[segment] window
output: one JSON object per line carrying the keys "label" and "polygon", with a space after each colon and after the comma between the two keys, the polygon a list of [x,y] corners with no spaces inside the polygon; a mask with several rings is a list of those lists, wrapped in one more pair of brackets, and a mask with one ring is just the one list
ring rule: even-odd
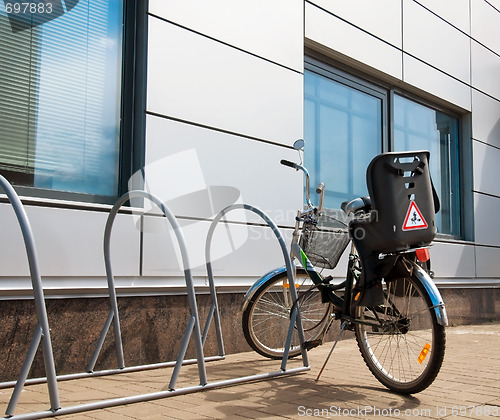
{"label": "window", "polygon": [[7,2],[0,2],[0,113],[0,172],[15,185],[33,187],[40,191],[53,191],[77,193],[95,197],[108,197],[119,195],[122,172],[124,149],[124,135],[121,123],[123,111],[122,86],[124,79],[124,42],[126,37],[124,26],[127,7],[132,1],[85,0],[75,1],[65,0],[59,10],[53,10],[54,18],[42,17],[43,21],[36,21],[41,15],[31,15],[32,23],[27,22],[7,9]]}
{"label": "window", "polygon": [[306,64],[304,80],[304,113],[305,163],[311,174],[311,186],[325,181],[325,206],[329,208],[340,208],[341,202],[368,194],[366,187],[366,169],[372,158],[383,151],[429,150],[431,154],[430,162],[432,179],[441,203],[441,209],[437,216],[438,233],[461,237],[459,143],[459,121],[457,117],[397,93],[389,88],[379,87],[310,59]]}
{"label": "window", "polygon": [[310,172],[312,186],[321,182],[325,182],[325,198],[324,205],[329,208],[340,208],[341,203],[354,197],[367,195],[365,176],[366,168],[373,157],[381,152],[383,135],[383,117],[385,95],[339,78],[334,79],[312,71],[305,71],[305,125],[305,135],[306,145],[305,162]]}
{"label": "window", "polygon": [[440,232],[460,237],[460,204],[459,181],[459,119],[428,107],[398,95],[394,95],[394,151],[415,150],[429,150],[431,158],[429,163],[434,186],[440,199],[441,209],[436,216],[436,221]]}

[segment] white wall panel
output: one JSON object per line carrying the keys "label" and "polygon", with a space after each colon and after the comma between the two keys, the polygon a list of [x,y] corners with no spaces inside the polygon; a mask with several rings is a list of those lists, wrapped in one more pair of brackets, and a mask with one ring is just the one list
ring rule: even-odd
{"label": "white wall panel", "polygon": [[320,0],[314,0],[313,3],[380,38],[399,48],[402,48],[401,23],[401,0],[385,0],[382,2],[375,2],[372,0],[358,0],[342,1]]}
{"label": "white wall panel", "polygon": [[431,268],[437,278],[451,278],[455,277],[462,278],[472,278],[476,276],[474,246],[461,244],[452,243],[434,242],[430,248],[431,260]]}
{"label": "white wall panel", "polygon": [[500,149],[475,141],[473,143],[473,159],[474,181],[474,190],[477,191],[500,197],[500,185],[498,181],[500,156]]}
{"label": "white wall panel", "polygon": [[485,247],[477,246],[476,249],[476,255],[477,277],[482,278],[496,278],[500,277],[500,248],[490,247]]}
{"label": "white wall panel", "polygon": [[470,42],[468,37],[418,4],[411,0],[404,0],[403,15],[403,41],[404,51],[428,63],[466,83],[470,83]]}
{"label": "white wall panel", "polygon": [[358,61],[366,65],[381,71],[397,78],[401,78],[401,51],[396,48],[391,46],[375,37],[308,3],[305,4],[305,19],[306,23],[305,34],[307,38],[347,57]]}
{"label": "white wall panel", "polygon": [[500,212],[500,198],[475,193],[474,197],[475,239],[476,243],[480,245],[487,245],[500,246],[499,224],[498,220]]}
{"label": "white wall panel", "polygon": [[[105,270],[103,252],[103,236],[107,213],[53,208],[35,207],[26,206],[26,210],[36,243],[39,265],[42,276],[105,276]],[[139,274],[139,230],[135,229],[131,216],[119,215],[115,222],[111,243],[111,254],[114,274],[131,276]],[[0,264],[2,268],[0,276],[26,276],[30,275],[22,238],[13,211],[5,204],[0,204],[2,238],[9,238],[9,246],[3,245],[0,255]]]}
{"label": "white wall panel", "polygon": [[193,0],[189,1],[181,0],[149,0],[149,12],[156,15],[265,58],[279,63],[299,71],[303,71],[303,0],[246,0],[242,1],[226,0]]}
{"label": "white wall panel", "polygon": [[[238,224],[220,224],[216,227],[211,249],[212,264],[215,276],[229,277],[240,276],[253,276],[258,277],[273,269],[284,265],[284,258],[279,244],[271,230],[267,227],[249,226]],[[183,265],[173,233],[165,223],[165,219],[147,216],[145,222],[145,227],[148,232],[144,234],[144,249],[143,274],[147,276],[177,276],[182,273]],[[206,276],[205,244],[210,223],[205,221],[195,222],[178,219],[187,245],[190,263],[193,275],[200,276]],[[290,231],[282,230],[282,235],[286,235],[286,245],[290,243]]]}
{"label": "white wall panel", "polygon": [[474,41],[471,42],[471,59],[472,86],[500,100],[500,56],[496,54]]}
{"label": "white wall panel", "polygon": [[499,30],[500,24],[500,12],[485,1],[483,0],[471,0],[471,36],[478,41],[494,51],[498,54],[500,54],[500,34]]}
{"label": "white wall panel", "polygon": [[148,111],[272,141],[289,145],[291,140],[302,136],[303,75],[297,73],[160,20],[150,16],[149,23],[148,85]]}
{"label": "white wall panel", "polygon": [[498,147],[500,147],[500,102],[481,93],[473,89],[472,92],[472,137],[476,139]]}
{"label": "white wall panel", "polygon": [[[281,159],[297,161],[298,155],[295,150],[247,139],[154,116],[147,116],[146,148],[146,175],[148,182],[148,189],[170,205],[172,200],[176,199],[178,206],[174,209],[177,215],[206,218],[212,217],[227,205],[237,200],[256,206],[269,214],[276,223],[292,225],[298,208],[302,205],[302,174],[279,164]],[[202,214],[203,201],[198,201],[197,208],[186,201],[184,207],[181,198],[210,186],[222,186],[227,188],[225,197],[218,202],[213,202],[211,210],[206,214]],[[295,138],[290,138],[288,144],[292,144]],[[230,219],[235,219],[234,215],[229,215]]]}
{"label": "white wall panel", "polygon": [[418,0],[420,4],[421,4],[445,20],[458,28],[467,34],[470,34],[469,2],[471,0],[441,0],[437,1],[433,0]]}
{"label": "white wall panel", "polygon": [[471,100],[470,87],[465,84],[414,58],[405,54],[403,60],[404,75],[403,80],[408,83],[467,110],[471,110]]}

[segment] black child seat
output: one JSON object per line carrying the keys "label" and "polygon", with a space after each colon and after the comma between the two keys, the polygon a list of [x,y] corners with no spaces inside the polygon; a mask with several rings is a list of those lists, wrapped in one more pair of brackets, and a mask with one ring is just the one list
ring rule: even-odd
{"label": "black child seat", "polygon": [[350,234],[363,262],[363,275],[360,282],[361,288],[366,290],[374,288],[373,293],[364,293],[359,303],[368,306],[376,305],[383,296],[380,285],[381,278],[387,275],[397,261],[397,257],[389,257],[379,260],[380,253],[392,253],[429,245],[437,233],[435,214],[439,209],[439,201],[433,187],[429,170],[429,151],[423,151],[383,153],[372,160],[367,169],[367,186],[372,204],[372,211],[364,217],[352,219],[349,226]]}

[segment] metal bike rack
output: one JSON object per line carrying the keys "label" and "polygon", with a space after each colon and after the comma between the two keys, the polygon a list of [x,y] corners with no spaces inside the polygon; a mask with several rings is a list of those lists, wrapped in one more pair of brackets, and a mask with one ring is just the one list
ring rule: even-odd
{"label": "metal bike rack", "polygon": [[27,254],[33,290],[38,323],[25,360],[6,411],[6,415],[12,416],[32,365],[37,350],[41,341],[43,352],[43,357],[47,379],[51,410],[55,411],[59,409],[60,405],[54,361],[48,320],[42,283],[38,263],[34,238],[26,213],[17,193],[8,181],[0,174],[0,185],[5,192],[14,210],[21,229]]}
{"label": "metal bike rack", "polygon": [[[219,314],[217,306],[217,300],[210,253],[211,244],[216,226],[224,216],[232,210],[241,209],[250,211],[261,217],[273,231],[280,245],[284,257],[288,280],[290,285],[295,285],[293,275],[294,269],[284,240],[279,230],[273,221],[261,210],[253,206],[246,204],[233,204],[220,211],[213,221],[208,231],[205,251],[207,272],[209,281],[210,291],[212,298],[212,306],[207,321],[206,330],[214,313],[217,333],[219,340],[219,348],[223,348]],[[296,304],[292,311],[285,345],[285,349],[281,367],[282,371],[285,371],[294,326],[296,323],[299,336],[299,340],[301,344],[305,341],[304,336],[300,312]],[[306,349],[302,348],[301,352],[304,366],[308,368],[308,358]],[[297,302],[297,295],[295,287],[290,287],[293,302]]]}
{"label": "metal bike rack", "polygon": [[[104,233],[104,255],[111,309],[88,367],[88,372],[92,372],[107,334],[112,322],[114,327],[115,347],[118,364],[118,368],[121,372],[135,370],[171,366],[175,365],[174,373],[176,378],[181,365],[185,364],[184,357],[192,332],[195,332],[195,343],[197,356],[196,361],[198,365],[201,384],[206,384],[206,374],[204,365],[205,359],[203,355],[203,341],[201,335],[193,281],[190,268],[187,250],[182,232],[175,217],[161,199],[147,192],[136,190],[124,194],[115,204],[109,214]],[[178,358],[176,363],[169,362],[139,367],[126,368],[124,358],[116,291],[110,256],[110,240],[113,223],[120,208],[128,201],[134,198],[140,198],[147,199],[157,205],[169,222],[173,229],[180,248],[183,264],[191,315]],[[216,360],[224,357],[216,357],[209,360]]]}
{"label": "metal bike rack", "polygon": [[[304,336],[298,304],[292,311],[281,370],[273,372],[208,383],[205,366],[206,361],[224,358],[224,351],[217,298],[210,256],[210,247],[215,229],[220,220],[230,211],[236,209],[245,209],[258,214],[272,229],[280,244],[284,257],[290,284],[294,284],[292,264],[284,240],[275,224],[260,210],[247,204],[237,204],[226,207],[216,216],[209,229],[206,245],[206,264],[208,273],[212,303],[202,336],[200,326],[196,298],[184,237],[175,217],[160,199],[144,191],[132,191],[122,196],[112,208],[106,224],[104,239],[104,253],[111,309],[91,360],[88,373],[56,376],[44,298],[37,262],[33,238],[24,209],[16,193],[7,181],[0,175],[0,185],[4,187],[18,217],[25,241],[30,267],[39,323],[20,376],[17,382],[6,414],[12,417],[21,391],[32,364],[38,344],[42,341],[47,378],[41,378],[31,383],[48,382],[49,393],[51,406],[50,411],[16,415],[14,419],[35,419],[75,413],[125,404],[152,400],[263,379],[294,374],[310,370],[306,350],[302,349],[303,367],[286,370],[288,352],[295,324],[297,328],[300,342],[304,343]],[[115,284],[110,261],[110,237],[113,223],[120,208],[132,198],[142,198],[150,200],[159,207],[173,228],[180,248],[183,264],[190,310],[190,316],[177,361],[144,366],[125,367]],[[169,390],[127,397],[117,398],[69,407],[60,407],[57,385],[57,380],[70,379],[140,370],[165,366],[175,366],[170,381]],[[94,366],[112,322],[114,327],[115,347],[119,367],[115,370],[93,372]],[[196,386],[174,389],[181,366],[188,363],[197,363],[200,384]],[[214,358],[204,357],[203,348],[212,319],[214,318],[220,356]],[[193,332],[197,359],[187,361],[183,359]],[[291,290],[293,301],[297,300],[296,290],[292,286]]]}

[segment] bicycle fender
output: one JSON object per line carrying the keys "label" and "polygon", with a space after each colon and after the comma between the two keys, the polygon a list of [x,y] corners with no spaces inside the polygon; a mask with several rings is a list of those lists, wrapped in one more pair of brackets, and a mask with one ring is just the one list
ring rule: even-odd
{"label": "bicycle fender", "polygon": [[244,311],[248,305],[248,304],[253,297],[257,290],[266,282],[273,277],[277,275],[281,275],[282,273],[286,272],[286,267],[281,267],[271,271],[259,278],[249,289],[246,293],[244,297],[244,301],[242,307],[242,311]]}
{"label": "bicycle fender", "polygon": [[424,270],[414,262],[412,262],[413,270],[414,273],[425,289],[429,295],[436,314],[437,320],[439,324],[445,327],[448,325],[448,320],[444,302],[439,291],[437,287],[427,272]]}

